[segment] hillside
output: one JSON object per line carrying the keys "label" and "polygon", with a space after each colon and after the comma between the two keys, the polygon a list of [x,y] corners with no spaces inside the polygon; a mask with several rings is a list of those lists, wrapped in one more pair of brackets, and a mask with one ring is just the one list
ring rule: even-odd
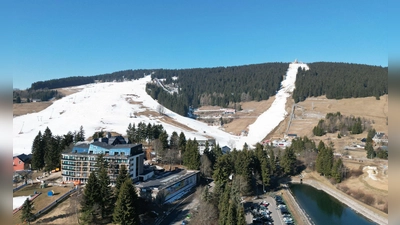
{"label": "hillside", "polygon": [[163,115],[159,115],[159,103],[146,93],[146,84],[152,80],[149,75],[137,80],[121,82],[107,82],[74,87],[71,89],[80,89],[82,90],[56,101],[50,106],[42,111],[13,118],[14,132],[14,153],[30,153],[32,142],[39,131],[43,132],[46,127],[50,128],[54,135],[62,135],[70,131],[77,130],[82,124],[87,136],[101,130],[114,131],[124,134],[129,123],[137,124],[141,122],[155,124],[162,124],[170,135],[173,131],[184,132],[188,138],[204,139],[213,137],[221,146],[228,145],[233,148],[240,148],[245,144],[254,145],[262,139],[282,121],[287,113],[284,108],[286,101],[293,89],[297,68],[307,66],[304,64],[290,64],[286,79],[282,81],[281,88],[275,97],[273,104],[260,115],[255,122],[248,126],[248,136],[239,136],[230,134],[224,131],[218,126],[209,126],[205,123],[179,115],[166,108]]}
{"label": "hillside", "polygon": [[316,97],[325,95],[326,98],[331,99],[336,99],[366,97],[373,96],[378,97],[388,93],[388,68],[386,67],[371,66],[358,64],[342,63],[319,62],[317,63],[309,63],[310,70],[299,70],[297,75],[296,84],[296,89],[293,94],[293,99],[297,102],[303,101],[309,97]]}

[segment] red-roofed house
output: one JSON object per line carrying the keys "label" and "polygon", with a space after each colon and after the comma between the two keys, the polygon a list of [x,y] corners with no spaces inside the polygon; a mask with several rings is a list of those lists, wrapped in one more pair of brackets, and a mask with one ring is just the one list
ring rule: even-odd
{"label": "red-roofed house", "polygon": [[31,164],[32,154],[26,155],[27,154],[22,154],[13,157],[13,171],[30,170],[31,168]]}

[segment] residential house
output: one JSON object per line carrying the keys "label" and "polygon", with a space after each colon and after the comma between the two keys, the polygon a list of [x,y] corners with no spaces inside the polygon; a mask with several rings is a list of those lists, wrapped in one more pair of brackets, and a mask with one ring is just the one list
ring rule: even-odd
{"label": "residential house", "polygon": [[19,154],[21,155],[14,156],[13,159],[13,171],[30,170],[31,170],[31,166],[32,154],[27,155],[25,154]]}
{"label": "residential house", "polygon": [[223,154],[227,154],[230,153],[231,149],[231,148],[227,146],[223,146],[221,149],[221,150]]}
{"label": "residential house", "polygon": [[384,143],[388,143],[388,136],[381,132],[377,132],[373,138],[372,139],[375,143],[380,144]]}

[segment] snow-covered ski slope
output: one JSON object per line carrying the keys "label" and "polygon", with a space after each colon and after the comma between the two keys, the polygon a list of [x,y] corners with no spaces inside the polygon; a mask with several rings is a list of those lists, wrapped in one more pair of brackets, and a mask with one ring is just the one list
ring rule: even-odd
{"label": "snow-covered ski slope", "polygon": [[[150,75],[144,77],[138,80],[121,82],[110,82],[84,85],[71,88],[78,88],[83,90],[56,101],[46,109],[39,112],[13,118],[13,151],[14,155],[25,153],[27,154],[31,153],[32,142],[40,130],[43,133],[48,126],[54,135],[61,135],[65,134],[69,131],[76,131],[82,125],[86,133],[86,137],[90,136],[96,131],[104,130],[109,131],[114,131],[125,135],[129,123],[133,123],[137,124],[140,122],[155,124],[162,124],[170,136],[175,130],[178,134],[183,131],[187,138],[206,139],[206,135],[215,138],[218,143],[222,146],[227,145],[231,147],[241,149],[244,143],[253,145],[260,141],[282,121],[287,113],[285,109],[286,100],[290,95],[294,88],[297,70],[299,67],[308,68],[306,64],[301,64],[291,63],[289,67],[286,78],[282,83],[282,89],[278,91],[276,98],[271,107],[258,118],[254,123],[249,126],[249,131],[248,136],[241,137],[232,135],[221,130],[215,126],[209,126],[205,123],[181,116],[165,108],[165,113],[174,120],[197,131],[197,132],[190,131],[162,122],[156,117],[137,116],[137,118],[133,118],[134,113],[149,110],[157,112],[158,102],[150,97],[145,90],[146,83],[151,81]],[[126,99],[130,99],[141,104],[130,104]]]}

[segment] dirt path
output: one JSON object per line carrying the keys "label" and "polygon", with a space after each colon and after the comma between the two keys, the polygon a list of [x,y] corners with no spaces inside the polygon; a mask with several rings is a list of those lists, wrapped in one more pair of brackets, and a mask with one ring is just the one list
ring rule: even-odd
{"label": "dirt path", "polygon": [[[379,211],[378,210],[366,205],[363,203],[347,195],[336,189],[333,185],[329,185],[324,182],[318,181],[320,180],[314,177],[307,178],[303,178],[303,183],[311,186],[319,190],[322,190],[330,195],[334,197],[354,210],[359,213],[373,221],[379,224],[384,225],[388,224],[388,220],[387,215],[384,215],[384,213]],[[293,177],[291,183],[300,183],[300,179],[297,177]]]}

